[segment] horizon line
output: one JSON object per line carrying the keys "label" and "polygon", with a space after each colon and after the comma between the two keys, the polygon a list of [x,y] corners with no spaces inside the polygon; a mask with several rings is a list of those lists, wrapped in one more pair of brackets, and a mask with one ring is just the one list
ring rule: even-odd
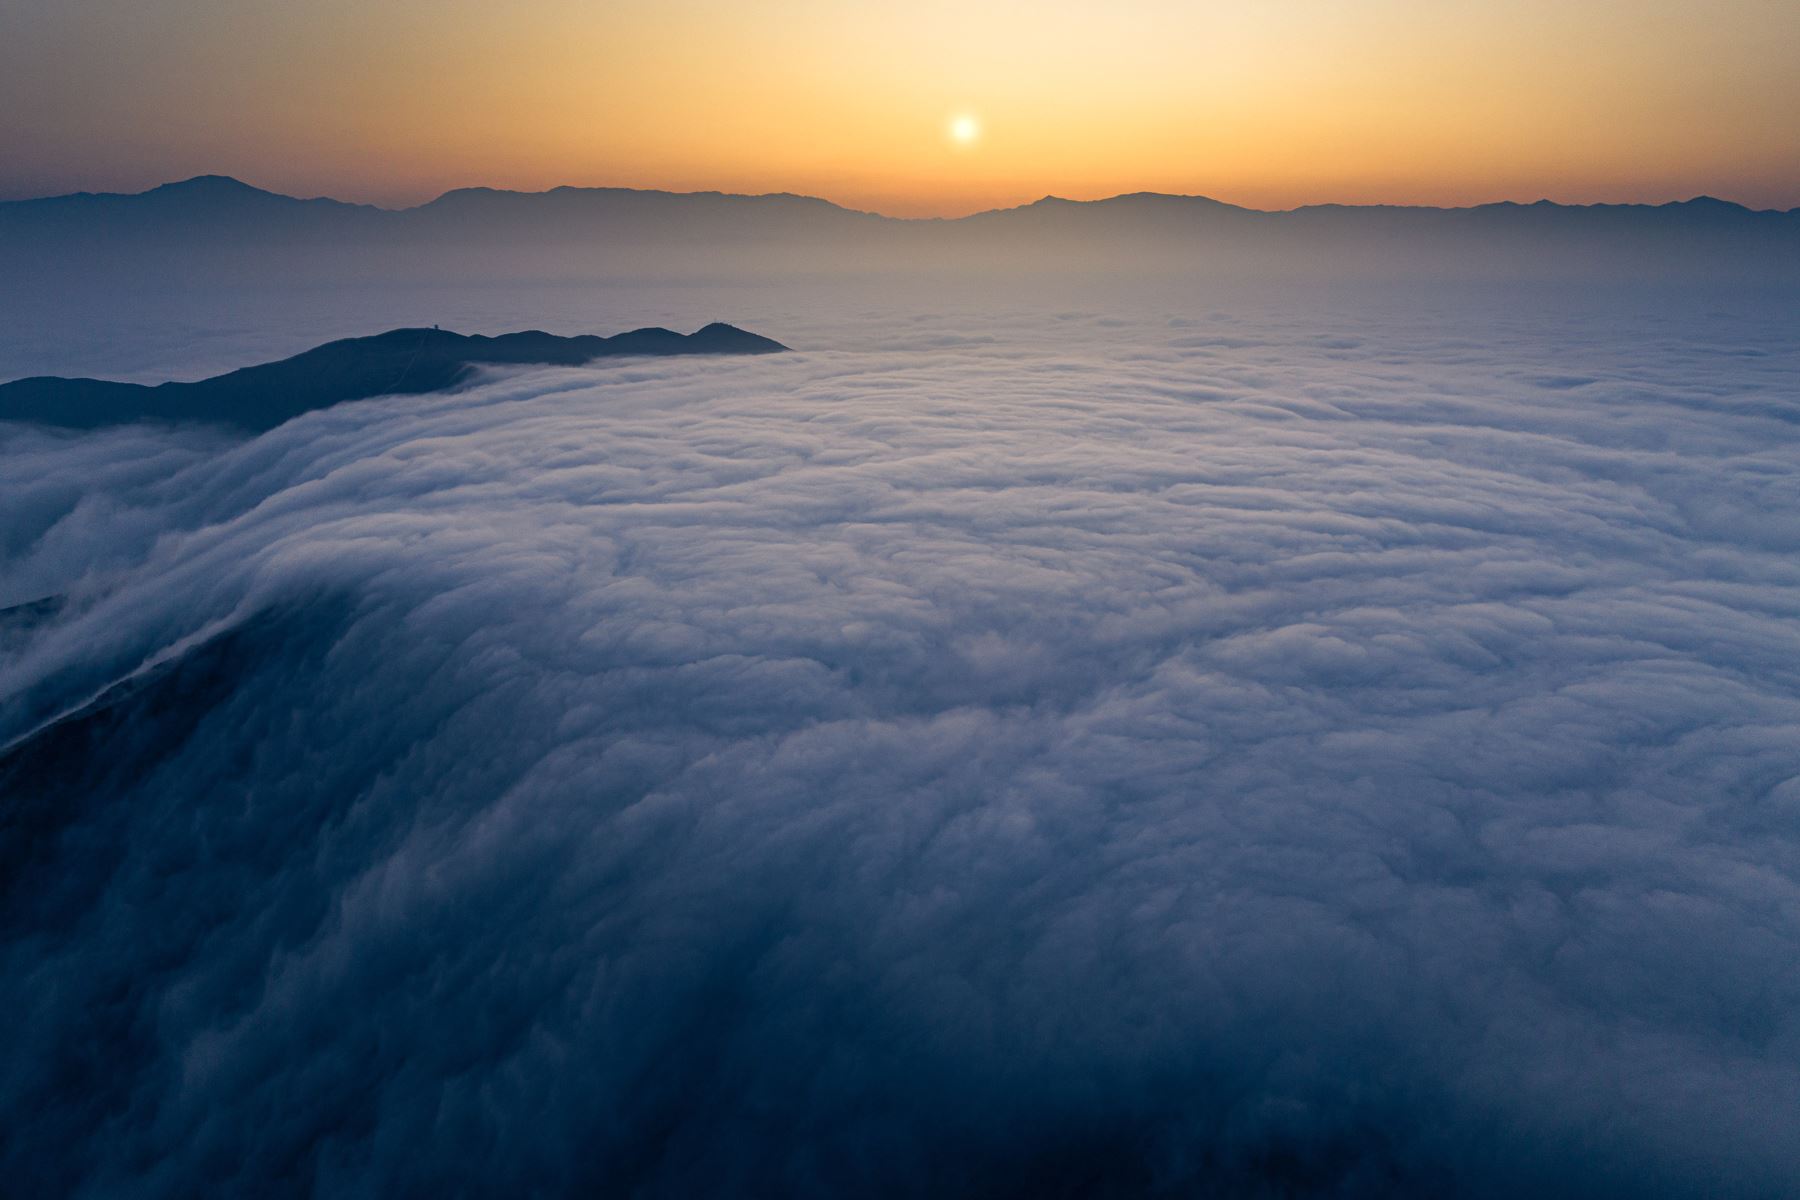
{"label": "horizon line", "polygon": [[460,194],[477,193],[522,196],[542,196],[564,191],[629,193],[688,197],[703,196],[743,199],[792,199],[824,204],[847,213],[907,223],[950,223],[992,214],[1013,212],[1048,203],[1080,205],[1102,204],[1126,199],[1147,198],[1202,202],[1243,212],[1276,215],[1319,209],[1392,209],[1445,212],[1472,211],[1486,208],[1546,206],[1573,209],[1606,208],[1662,208],[1701,203],[1723,204],[1750,213],[1789,215],[1800,212],[1800,205],[1788,208],[1759,208],[1708,193],[1658,201],[1603,201],[1576,204],[1543,197],[1527,201],[1506,198],[1462,205],[1321,201],[1284,208],[1258,208],[1222,200],[1204,194],[1134,190],[1083,200],[1048,193],[1034,200],[972,211],[958,216],[906,216],[859,208],[821,196],[796,191],[742,192],[715,188],[679,189],[620,185],[561,184],[537,190],[477,184],[453,187],[415,204],[394,206],[342,199],[324,194],[305,196],[266,188],[224,173],[205,173],[152,185],[139,191],[80,191],[0,198],[0,206],[86,198],[140,198],[170,189],[209,183],[227,184],[255,193],[302,203],[322,202],[395,213],[415,212]]}

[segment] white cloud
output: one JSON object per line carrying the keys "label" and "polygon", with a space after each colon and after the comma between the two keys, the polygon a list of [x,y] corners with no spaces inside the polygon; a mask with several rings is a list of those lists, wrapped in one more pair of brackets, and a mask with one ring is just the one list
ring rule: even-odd
{"label": "white cloud", "polygon": [[1777,1194],[1799,1186],[1800,1016],[1800,650],[1794,340],[1725,316],[1645,342],[1642,316],[1351,315],[1291,314],[917,321],[883,348],[511,375],[460,395],[343,405],[240,444],[129,429],[76,438],[0,431],[1,603],[66,593],[67,607],[0,642],[0,736],[15,738],[150,661],[116,728],[31,740],[0,785],[53,799],[20,801],[0,989],[19,1035],[0,1080],[11,1179],[171,1196],[290,1173],[315,1190],[640,1188],[644,1193],[1232,1189],[1258,1194]]}

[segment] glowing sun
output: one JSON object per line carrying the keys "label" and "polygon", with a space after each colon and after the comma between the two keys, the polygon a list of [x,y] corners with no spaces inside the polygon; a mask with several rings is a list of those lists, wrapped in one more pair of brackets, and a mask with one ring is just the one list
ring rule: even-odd
{"label": "glowing sun", "polygon": [[949,135],[952,141],[960,145],[971,145],[980,138],[981,128],[977,118],[969,114],[961,114],[952,118],[949,124]]}

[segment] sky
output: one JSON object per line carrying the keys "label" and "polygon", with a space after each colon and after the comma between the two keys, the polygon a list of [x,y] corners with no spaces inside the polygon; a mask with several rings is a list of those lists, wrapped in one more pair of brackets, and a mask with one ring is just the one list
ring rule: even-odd
{"label": "sky", "polygon": [[1054,194],[1087,199],[1139,189],[1203,194],[1262,208],[1328,201],[1463,204],[1495,200],[1660,201],[1707,193],[1766,208],[1800,204],[1800,6],[1784,0],[1463,0],[1292,0],[1237,5],[1170,1],[860,4],[821,0],[743,6],[712,0],[526,0],[501,6],[482,0],[63,0],[0,0],[0,197],[143,188],[199,173],[225,173],[280,191],[402,206],[469,184],[536,190],[563,184],[801,192],[896,215],[955,215]]}

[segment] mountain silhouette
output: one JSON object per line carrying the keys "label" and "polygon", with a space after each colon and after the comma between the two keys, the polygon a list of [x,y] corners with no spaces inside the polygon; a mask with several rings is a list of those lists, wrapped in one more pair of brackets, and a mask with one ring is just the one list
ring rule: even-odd
{"label": "mountain silhouette", "polygon": [[1057,198],[951,219],[902,219],[861,212],[812,197],[569,187],[533,193],[484,188],[456,189],[417,207],[398,209],[283,196],[224,177],[206,176],[132,195],[86,194],[0,203],[0,266],[53,285],[78,275],[131,282],[237,277],[434,279],[607,277],[708,279],[870,271],[945,272],[1047,271],[1323,275],[1630,277],[1751,276],[1790,281],[1800,272],[1800,211],[1759,210],[1705,196],[1667,204],[1495,203],[1466,208],[1328,205],[1265,212],[1198,196],[1136,193],[1087,202]]}
{"label": "mountain silhouette", "polygon": [[303,413],[347,401],[392,394],[422,394],[461,384],[481,365],[579,365],[610,356],[753,355],[786,351],[780,343],[723,323],[713,323],[688,336],[654,326],[606,337],[592,335],[564,337],[534,330],[492,337],[431,329],[399,329],[368,337],[337,340],[281,361],[249,367],[201,381],[147,385],[89,379],[34,377],[0,385],[0,419],[83,429],[142,421],[211,423],[258,431],[269,429]]}

